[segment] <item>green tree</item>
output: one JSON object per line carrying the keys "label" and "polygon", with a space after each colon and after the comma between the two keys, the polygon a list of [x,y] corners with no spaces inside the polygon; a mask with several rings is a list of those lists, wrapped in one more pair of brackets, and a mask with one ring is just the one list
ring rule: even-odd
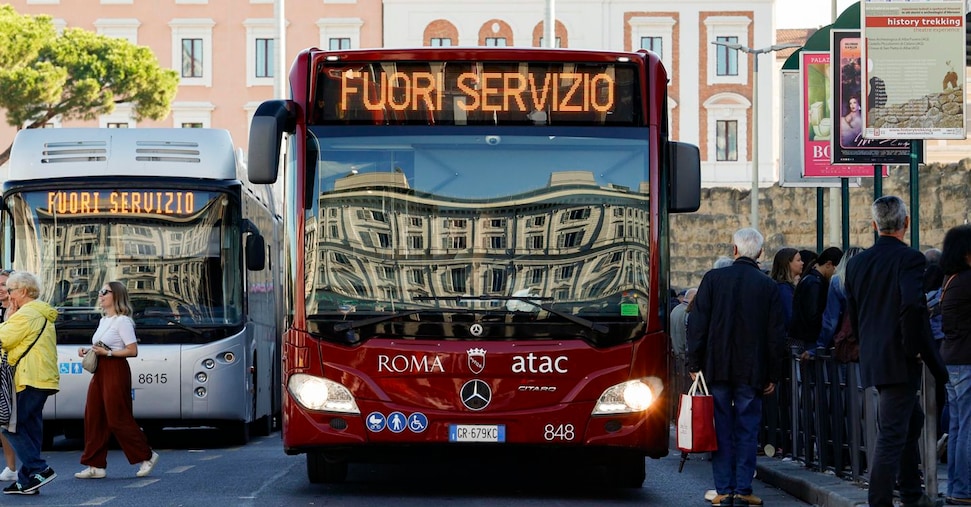
{"label": "green tree", "polygon": [[[167,116],[180,79],[175,71],[161,68],[150,48],[135,45],[123,39],[109,37],[71,27],[58,35],[49,16],[19,15],[7,4],[0,7],[0,109],[5,110],[7,123],[19,129],[40,127],[54,118],[90,120],[112,112],[116,104],[129,103],[135,119],[161,119]],[[9,145],[0,155],[0,165],[9,159],[10,149]]]}

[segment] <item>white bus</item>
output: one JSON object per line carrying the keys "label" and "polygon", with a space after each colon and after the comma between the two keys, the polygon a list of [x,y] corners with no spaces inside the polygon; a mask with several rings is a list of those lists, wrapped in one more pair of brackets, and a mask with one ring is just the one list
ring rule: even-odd
{"label": "white bus", "polygon": [[279,239],[281,221],[270,186],[248,184],[230,136],[224,129],[33,129],[20,131],[14,141],[2,194],[3,266],[38,274],[42,282],[41,298],[59,309],[57,326],[60,391],[45,407],[45,438],[48,445],[56,434],[79,436],[83,431],[84,405],[90,374],[82,370],[77,346],[88,345],[101,317],[97,303],[98,290],[108,281],[119,280],[129,288],[139,344],[139,357],[130,359],[135,417],[145,428],[212,426],[230,429],[239,443],[272,430],[280,409],[280,345],[283,309]]}

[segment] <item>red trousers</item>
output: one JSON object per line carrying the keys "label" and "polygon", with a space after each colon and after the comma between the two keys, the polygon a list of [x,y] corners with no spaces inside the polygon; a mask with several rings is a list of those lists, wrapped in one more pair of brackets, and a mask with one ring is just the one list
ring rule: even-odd
{"label": "red trousers", "polygon": [[84,424],[84,450],[80,460],[82,465],[106,469],[109,442],[113,434],[131,465],[151,459],[152,452],[146,436],[134,419],[133,410],[131,371],[127,359],[102,357],[89,385],[86,401]]}

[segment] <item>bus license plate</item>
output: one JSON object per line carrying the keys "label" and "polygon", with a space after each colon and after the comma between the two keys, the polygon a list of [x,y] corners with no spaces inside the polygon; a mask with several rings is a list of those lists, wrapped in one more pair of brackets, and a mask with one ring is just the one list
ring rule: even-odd
{"label": "bus license plate", "polygon": [[505,442],[505,425],[461,425],[451,424],[449,427],[449,442]]}

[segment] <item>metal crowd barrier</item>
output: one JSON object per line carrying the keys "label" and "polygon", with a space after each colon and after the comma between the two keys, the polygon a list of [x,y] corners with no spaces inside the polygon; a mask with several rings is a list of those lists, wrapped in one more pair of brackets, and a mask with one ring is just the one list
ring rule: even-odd
{"label": "metal crowd barrier", "polygon": [[[875,448],[877,429],[877,394],[875,388],[862,388],[859,363],[838,363],[826,349],[817,349],[815,359],[802,361],[799,357],[799,348],[793,347],[787,366],[788,375],[777,387],[777,395],[766,397],[763,404],[763,426],[760,433],[760,443],[767,453],[799,461],[808,468],[823,472],[830,472],[842,478],[860,483],[867,483],[869,478],[868,464]],[[925,415],[925,422],[921,440],[921,458],[926,492],[933,498],[937,496],[937,413],[933,378],[925,366],[920,396]]]}

